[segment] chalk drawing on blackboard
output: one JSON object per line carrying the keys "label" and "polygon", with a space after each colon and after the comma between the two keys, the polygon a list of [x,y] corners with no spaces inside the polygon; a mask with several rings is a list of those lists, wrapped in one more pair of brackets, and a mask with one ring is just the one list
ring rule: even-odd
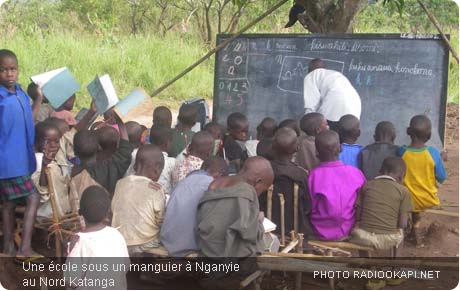
{"label": "chalk drawing on blackboard", "polygon": [[268,39],[269,40],[261,39],[252,39],[249,44],[249,53],[251,54],[255,52],[264,52],[268,53],[272,51],[272,40]]}
{"label": "chalk drawing on blackboard", "polygon": [[223,50],[224,54],[221,60],[222,64],[219,69],[222,70],[222,79],[234,80],[239,79],[246,79],[248,74],[248,55],[249,39],[241,39],[230,43]]}
{"label": "chalk drawing on blackboard", "polygon": [[[303,83],[304,79],[308,72],[308,65],[311,60],[315,58],[312,57],[289,56],[285,56],[282,62],[280,73],[278,79],[277,88],[284,92],[288,92],[298,94],[303,94]],[[329,69],[338,71],[343,73],[344,67],[344,62],[335,60],[327,59],[323,59],[326,68]]]}

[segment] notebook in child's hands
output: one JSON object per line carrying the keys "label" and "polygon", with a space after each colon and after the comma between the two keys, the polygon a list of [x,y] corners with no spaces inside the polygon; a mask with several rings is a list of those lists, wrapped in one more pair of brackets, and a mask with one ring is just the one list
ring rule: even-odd
{"label": "notebook in child's hands", "polygon": [[277,226],[272,221],[265,217],[263,222],[264,230],[265,233],[274,231],[274,229],[275,231]]}
{"label": "notebook in child's hands", "polygon": [[144,123],[137,120],[143,116],[151,116],[151,111],[152,113],[154,108],[151,98],[142,88],[137,88],[130,92],[127,96],[121,100],[115,105],[114,110],[120,116],[124,122],[131,121],[137,121],[140,123]]}
{"label": "notebook in child's hands", "polygon": [[63,67],[58,69],[32,76],[31,79],[35,84],[41,86],[43,94],[49,101],[54,109],[58,109],[60,107],[73,95],[80,89],[80,85],[74,77],[66,67]]}
{"label": "notebook in child's hands", "polygon": [[96,102],[96,106],[98,110],[98,114],[103,114],[109,109],[116,105],[119,101],[114,87],[112,82],[108,74],[106,74],[100,77],[97,74],[95,78],[87,87],[87,90],[95,101]]}

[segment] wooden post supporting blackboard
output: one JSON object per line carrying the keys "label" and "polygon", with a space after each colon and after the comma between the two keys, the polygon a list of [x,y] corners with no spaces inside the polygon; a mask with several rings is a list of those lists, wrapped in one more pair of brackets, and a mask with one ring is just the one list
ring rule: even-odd
{"label": "wooden post supporting blackboard", "polygon": [[269,15],[280,7],[289,0],[281,0],[280,2],[268,10],[260,16],[253,21],[247,25],[237,33],[230,38],[226,40],[216,47],[208,52],[208,53],[193,64],[179,74],[171,80],[164,84],[153,92],[150,96],[153,97],[155,96],[171,85],[196,67],[207,59],[212,55],[223,48],[234,40],[250,28]]}
{"label": "wooden post supporting blackboard", "polygon": [[421,1],[422,0],[417,0],[419,4],[425,12],[429,18],[440,34],[441,34],[442,38],[448,47],[451,52],[453,57],[454,57],[457,62],[458,65],[459,63],[459,61],[458,56],[456,52],[452,46],[451,46],[449,41],[441,29],[436,19],[432,14]]}

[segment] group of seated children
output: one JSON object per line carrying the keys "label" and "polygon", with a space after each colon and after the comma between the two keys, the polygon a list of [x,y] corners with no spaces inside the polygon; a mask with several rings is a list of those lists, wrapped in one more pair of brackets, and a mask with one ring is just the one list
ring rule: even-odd
{"label": "group of seated children", "polygon": [[[374,136],[375,143],[364,147],[356,143],[360,135],[360,122],[354,115],[343,115],[338,124],[338,132],[329,130],[326,119],[319,113],[308,113],[299,120],[288,119],[278,123],[271,117],[264,118],[257,127],[257,141],[248,142],[249,121],[244,114],[237,112],[229,114],[225,131],[217,122],[208,123],[197,134],[191,130],[199,117],[196,107],[187,103],[180,108],[176,127],[172,129],[172,112],[166,107],[157,107],[153,113],[153,125],[149,130],[135,121],[124,123],[114,111],[104,113],[104,120],[90,124],[97,111],[93,101],[90,109],[75,121],[67,113],[73,105],[73,97],[65,107],[54,111],[47,106],[40,107],[43,97],[40,89],[31,85],[28,93],[36,99],[32,108],[35,125],[35,154],[38,167],[32,174],[33,185],[26,185],[31,194],[27,199],[26,228],[36,219],[53,216],[50,205],[49,180],[53,183],[59,217],[70,213],[82,215],[85,221],[81,232],[76,234],[68,250],[70,256],[113,256],[104,246],[109,245],[120,254],[136,255],[161,250],[172,256],[183,257],[194,251],[209,257],[241,257],[254,256],[268,250],[277,251],[279,245],[274,237],[264,233],[262,222],[267,211],[267,189],[273,184],[271,218],[277,226],[275,233],[280,234],[280,223],[284,220],[286,234],[296,228],[310,240],[350,240],[379,249],[395,248],[401,244],[408,217],[412,212],[412,229],[416,242],[420,243],[420,212],[439,203],[436,182],[444,181],[446,174],[439,151],[425,144],[431,137],[431,123],[427,116],[417,115],[411,119],[407,132],[411,139],[411,145],[399,147],[394,145],[395,129],[391,122],[383,121],[377,124]],[[12,216],[18,198],[7,193],[9,180],[0,180],[0,190],[3,197],[4,251],[14,254]],[[14,90],[7,81],[0,78],[0,93]],[[30,246],[24,245],[18,254],[32,256]],[[12,55],[0,53],[0,67]],[[298,225],[293,220],[293,208],[298,204]],[[285,201],[284,219],[281,212],[280,193]],[[298,203],[294,199],[294,184],[298,185]],[[31,230],[24,229],[25,239],[30,242]],[[124,239],[115,249],[120,237]]]}

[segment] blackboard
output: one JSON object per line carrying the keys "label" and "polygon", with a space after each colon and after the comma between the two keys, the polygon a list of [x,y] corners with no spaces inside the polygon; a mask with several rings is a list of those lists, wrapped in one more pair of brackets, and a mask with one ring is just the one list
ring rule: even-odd
{"label": "blackboard", "polygon": [[[444,134],[448,71],[448,50],[439,35],[387,34],[350,34],[346,35],[286,34],[247,34],[240,36],[216,54],[215,65],[213,119],[225,126],[227,116],[232,112],[240,112],[248,116],[250,123],[250,133],[254,138],[256,125],[266,116],[271,116],[279,122],[286,118],[297,118],[302,115],[304,109],[303,90],[303,80],[308,71],[308,62],[315,58],[322,58],[325,62],[326,68],[336,70],[346,75],[360,95],[362,104],[361,123],[361,136],[357,143],[365,145],[373,142],[373,135],[376,124],[380,121],[387,120],[395,124],[397,131],[396,145],[409,144],[406,129],[412,116],[419,114],[427,114],[432,122],[432,137],[429,144],[442,149]],[[229,35],[217,35],[218,44],[231,36]]]}

